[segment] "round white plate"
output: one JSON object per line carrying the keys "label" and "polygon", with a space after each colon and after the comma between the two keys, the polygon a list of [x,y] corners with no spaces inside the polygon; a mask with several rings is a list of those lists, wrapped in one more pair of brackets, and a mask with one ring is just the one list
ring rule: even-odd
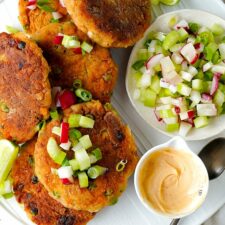
{"label": "round white plate", "polygon": [[[127,69],[126,78],[126,87],[128,95],[132,104],[141,117],[151,126],[159,131],[164,134],[171,137],[179,134],[176,132],[170,133],[165,131],[165,127],[164,127],[163,123],[158,122],[154,113],[154,109],[145,106],[140,102],[134,99],[133,95],[135,88],[135,80],[132,76],[132,65],[137,59],[136,55],[138,50],[143,47],[145,41],[149,32],[153,31],[157,31],[168,32],[170,31],[168,23],[172,17],[177,16],[179,20],[183,19],[189,22],[195,22],[200,24],[209,28],[216,24],[220,24],[225,30],[225,21],[219,17],[209,13],[203,11],[190,9],[186,9],[177,11],[165,14],[157,18],[156,20],[149,28],[146,32],[145,35],[134,47],[130,57]],[[225,130],[225,115],[220,116],[212,119],[210,119],[209,125],[203,128],[197,129],[192,129],[190,133],[185,137],[183,137],[187,140],[200,140],[208,138],[218,134],[224,130]]]}

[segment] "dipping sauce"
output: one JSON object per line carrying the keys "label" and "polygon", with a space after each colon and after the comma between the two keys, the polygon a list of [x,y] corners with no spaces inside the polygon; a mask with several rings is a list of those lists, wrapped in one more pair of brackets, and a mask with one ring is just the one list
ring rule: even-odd
{"label": "dipping sauce", "polygon": [[198,208],[205,198],[207,190],[204,189],[208,181],[208,177],[204,167],[200,161],[190,153],[186,151],[177,150],[172,148],[164,148],[154,152],[147,157],[140,169],[138,180],[141,194],[145,202],[150,205],[154,209],[162,213],[173,215],[178,215],[188,213]]}

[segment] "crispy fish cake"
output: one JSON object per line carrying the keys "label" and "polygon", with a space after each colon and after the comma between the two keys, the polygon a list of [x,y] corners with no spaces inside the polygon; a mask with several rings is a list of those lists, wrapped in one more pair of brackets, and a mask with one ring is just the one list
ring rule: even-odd
{"label": "crispy fish cake", "polygon": [[22,33],[14,35],[10,35],[3,32],[0,36],[0,134],[5,138],[16,141],[19,143],[24,142],[32,138],[36,132],[36,126],[42,119],[46,119],[48,116],[48,109],[51,103],[51,97],[50,86],[48,76],[50,70],[46,61],[42,55],[41,49],[32,41],[25,37]]}
{"label": "crispy fish cake", "polygon": [[78,27],[79,29],[88,34],[90,38],[102,46],[107,47],[127,47],[132,45],[138,40],[142,37],[145,31],[150,24],[151,15],[150,14],[150,0],[83,0],[64,0],[67,9],[74,22]]}
{"label": "crispy fish cake", "polygon": [[63,17],[59,19],[60,22],[72,20],[68,14],[67,11],[59,2],[59,0],[50,0],[45,2],[47,3],[43,3],[41,8],[37,7],[33,10],[28,9],[27,7],[29,3],[28,0],[19,0],[19,19],[26,32],[31,33],[31,34],[35,32],[52,22],[55,22],[53,18],[52,12],[59,12],[62,16]]}
{"label": "crispy fish cake", "polygon": [[51,24],[43,28],[35,34],[34,33],[33,38],[39,45],[44,51],[44,54],[49,64],[52,69],[52,73],[50,77],[53,86],[61,86],[65,88],[69,88],[72,86],[75,79],[79,79],[82,81],[84,88],[90,91],[95,99],[99,99],[103,102],[109,101],[114,87],[116,83],[117,78],[118,70],[116,65],[111,57],[109,50],[102,47],[96,44],[93,44],[94,47],[91,53],[87,53],[84,55],[75,53],[73,49],[68,49],[60,45],[55,45],[53,41],[55,37],[58,33],[61,33],[72,36],[77,36],[80,41],[86,41],[90,43],[90,41],[86,35],[82,32],[78,30],[76,26],[71,22],[67,22],[62,24]]}
{"label": "crispy fish cake", "polygon": [[[94,101],[87,103],[77,104],[66,110],[64,120],[70,115],[74,113],[76,114],[91,115],[95,118],[95,124],[93,129],[88,129],[80,128],[81,133],[90,135],[94,147],[98,147],[101,149],[103,157],[98,163],[98,165],[108,168],[108,172],[92,181],[89,188],[80,188],[77,177],[72,185],[63,185],[58,176],[51,173],[51,168],[58,168],[60,165],[55,164],[48,154],[46,148],[49,138],[54,137],[58,142],[60,138],[51,133],[54,126],[59,126],[60,122],[51,122],[47,127],[40,135],[37,142],[35,150],[35,170],[40,180],[49,192],[50,195],[54,198],[53,192],[57,192],[60,196],[57,200],[67,207],[79,210],[86,210],[92,212],[96,212],[108,205],[115,203],[120,195],[125,190],[129,176],[133,173],[138,159],[136,146],[129,128],[123,124],[118,116],[112,111],[105,109],[103,105],[98,101]],[[116,169],[117,164],[122,160],[127,160],[127,164],[123,171],[119,172]]]}
{"label": "crispy fish cake", "polygon": [[[90,220],[94,217],[94,214],[86,211],[78,211],[66,208],[57,201],[51,198],[46,190],[43,186],[38,180],[34,173],[34,162],[33,157],[35,146],[36,138],[24,145],[20,155],[17,159],[12,170],[13,186],[15,192],[15,196],[18,202],[24,205],[25,210],[28,215],[32,221],[39,225],[85,225]],[[57,193],[54,194],[57,196]]]}

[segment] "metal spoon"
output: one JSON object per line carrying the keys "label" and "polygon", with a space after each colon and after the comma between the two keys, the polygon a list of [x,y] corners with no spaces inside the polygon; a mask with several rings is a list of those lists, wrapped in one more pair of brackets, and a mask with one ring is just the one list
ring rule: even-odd
{"label": "metal spoon", "polygon": [[[205,165],[208,172],[209,178],[209,180],[212,180],[220,176],[223,172],[225,168],[225,138],[218,138],[210,142],[204,147],[203,148],[199,154],[199,156],[202,160]],[[171,225],[176,225],[179,223],[180,219],[173,219],[170,224]]]}

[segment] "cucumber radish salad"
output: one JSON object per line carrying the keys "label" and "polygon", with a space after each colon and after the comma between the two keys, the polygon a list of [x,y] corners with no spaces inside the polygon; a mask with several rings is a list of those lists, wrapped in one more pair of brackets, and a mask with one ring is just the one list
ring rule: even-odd
{"label": "cucumber radish salad", "polygon": [[155,32],[150,32],[142,48],[138,50],[136,60],[132,66],[133,74],[135,81],[135,89],[133,94],[133,98],[141,102],[148,107],[154,108],[155,117],[159,122],[164,124],[166,132],[172,132],[179,131],[180,136],[185,136],[190,132],[192,128],[201,128],[207,126],[210,122],[210,118],[225,114],[225,30],[218,24],[214,24],[211,28],[203,27],[199,24],[192,22],[188,22],[184,20],[178,21],[176,17],[172,17],[169,22],[169,26],[171,29],[169,33]]}

